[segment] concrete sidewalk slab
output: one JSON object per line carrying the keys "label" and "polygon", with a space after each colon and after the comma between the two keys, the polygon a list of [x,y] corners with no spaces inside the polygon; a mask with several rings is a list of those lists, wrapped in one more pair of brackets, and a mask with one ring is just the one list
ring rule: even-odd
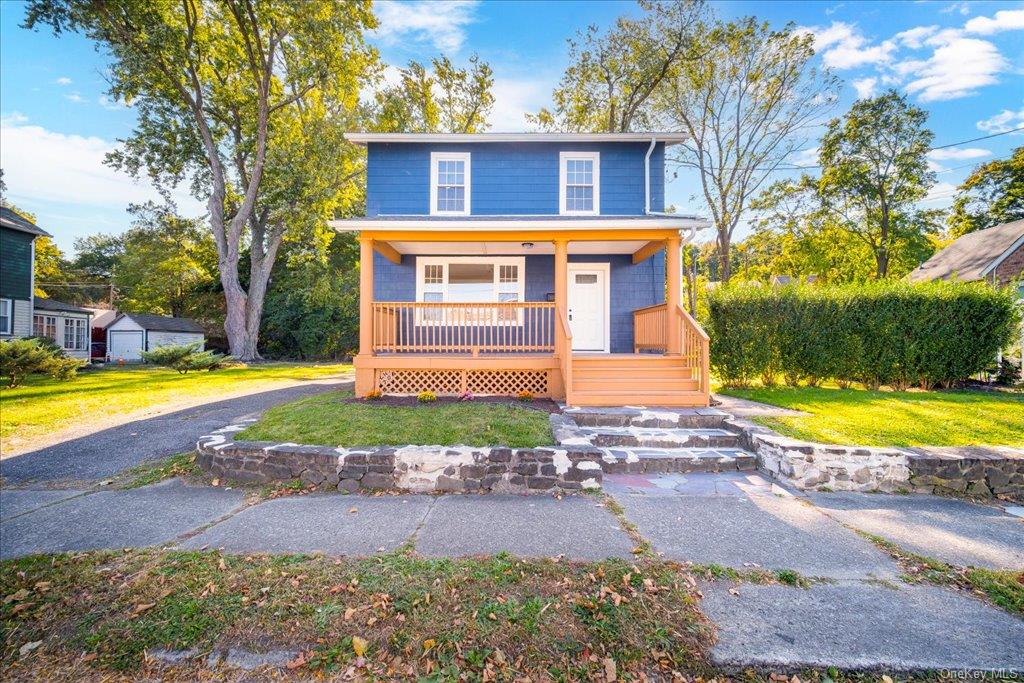
{"label": "concrete sidewalk slab", "polygon": [[429,556],[456,556],[489,555],[505,551],[521,557],[551,557],[562,555],[572,559],[596,560],[611,557],[630,557],[634,544],[611,513],[590,496],[568,496],[561,499],[544,496],[487,495],[483,496],[455,496],[438,498],[417,538],[416,551]]}
{"label": "concrete sidewalk slab", "polygon": [[883,537],[910,551],[957,565],[1015,569],[1024,568],[1024,521],[995,508],[953,499],[920,495],[897,496],[844,493],[815,493],[810,496],[816,506],[834,518],[863,531]]}
{"label": "concrete sidewalk slab", "polygon": [[70,489],[62,490],[54,490],[0,489],[0,520],[6,520],[58,502],[84,494],[87,491]]}
{"label": "concrete sidewalk slab", "polygon": [[764,495],[768,496],[779,495],[790,497],[794,495],[757,472],[751,471],[729,472],[651,473],[605,475],[602,484],[603,490],[611,495],[633,493],[653,496],[700,495],[718,495],[735,496]]}
{"label": "concrete sidewalk slab", "polygon": [[141,488],[125,491],[103,491],[67,500],[0,523],[0,557],[7,558],[36,553],[52,553],[76,550],[107,549],[148,546],[173,540],[180,535],[224,516],[242,504],[245,495],[241,491],[189,486],[176,479]]}
{"label": "concrete sidewalk slab", "polygon": [[196,549],[206,546],[239,553],[321,553],[334,556],[364,556],[395,550],[410,538],[422,521],[433,500],[426,496],[347,496],[324,494],[279,498],[250,507],[183,543],[183,547]]}
{"label": "concrete sidewalk slab", "polygon": [[613,496],[623,506],[626,516],[652,544],[655,550],[668,558],[700,564],[717,564],[738,569],[749,568],[751,562],[767,569],[790,569],[807,576],[847,579],[876,577],[889,578],[897,575],[898,567],[890,557],[815,509],[795,499],[772,496],[652,496],[627,494]]}
{"label": "concrete sidewalk slab", "polygon": [[[739,585],[721,582],[703,586],[703,611],[718,625],[718,640],[711,653],[713,662],[726,666],[757,666],[795,668],[835,666],[844,669],[929,670],[1024,670],[1024,621],[962,593],[936,587],[899,585],[896,589],[868,583],[817,584],[806,590],[778,585]],[[738,596],[729,593],[731,587],[740,591]]]}

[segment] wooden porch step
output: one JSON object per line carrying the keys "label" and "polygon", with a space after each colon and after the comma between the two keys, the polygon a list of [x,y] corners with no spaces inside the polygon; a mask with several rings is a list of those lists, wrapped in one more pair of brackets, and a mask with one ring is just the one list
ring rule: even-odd
{"label": "wooden porch step", "polygon": [[574,379],[592,378],[596,379],[605,378],[672,378],[682,380],[693,378],[693,368],[677,366],[656,365],[648,366],[596,366],[591,364],[583,365],[574,364],[573,371]]}
{"label": "wooden porch step", "polygon": [[707,405],[707,396],[699,391],[629,390],[611,390],[595,390],[573,391],[570,404],[577,406],[617,406],[676,407],[703,407]]}
{"label": "wooden porch step", "polygon": [[699,387],[699,383],[696,379],[667,376],[610,376],[597,374],[593,376],[579,376],[574,373],[573,380],[574,391],[602,390],[631,391],[641,396],[650,391],[696,391]]}
{"label": "wooden porch step", "polygon": [[681,364],[681,358],[677,356],[668,356],[656,354],[585,354],[573,353],[573,366],[597,365],[623,367],[621,366],[672,366]]}

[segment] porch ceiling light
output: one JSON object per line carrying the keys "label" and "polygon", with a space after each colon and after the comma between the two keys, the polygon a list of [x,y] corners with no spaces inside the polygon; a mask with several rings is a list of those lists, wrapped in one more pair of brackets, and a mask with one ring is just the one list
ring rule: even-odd
{"label": "porch ceiling light", "polygon": [[522,244],[521,242],[522,249],[523,248],[528,250],[533,248],[534,244],[533,242],[523,242]]}

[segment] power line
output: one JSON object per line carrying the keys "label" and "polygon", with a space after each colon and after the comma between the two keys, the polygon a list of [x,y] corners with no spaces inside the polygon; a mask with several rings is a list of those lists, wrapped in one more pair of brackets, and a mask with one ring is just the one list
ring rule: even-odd
{"label": "power line", "polygon": [[965,144],[1001,136],[1024,130],[1024,126],[1021,127],[984,136],[958,142],[936,147],[932,147],[930,151],[938,150],[956,146],[961,144]]}

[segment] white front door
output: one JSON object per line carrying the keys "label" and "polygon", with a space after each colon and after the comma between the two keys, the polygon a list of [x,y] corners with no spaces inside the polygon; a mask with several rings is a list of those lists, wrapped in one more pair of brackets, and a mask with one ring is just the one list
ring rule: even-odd
{"label": "white front door", "polygon": [[586,351],[607,352],[609,343],[609,263],[569,263],[568,268],[568,309],[569,325],[573,336],[572,345],[574,351]]}

